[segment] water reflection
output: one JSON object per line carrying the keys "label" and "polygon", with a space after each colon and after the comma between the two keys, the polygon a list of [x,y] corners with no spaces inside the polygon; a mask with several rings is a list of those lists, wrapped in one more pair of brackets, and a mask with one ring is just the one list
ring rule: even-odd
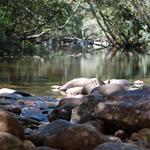
{"label": "water reflection", "polygon": [[144,55],[146,56],[135,56],[131,58],[128,58],[122,55],[117,55],[112,59],[110,60],[105,57],[105,53],[100,52],[88,53],[82,53],[74,55],[70,54],[66,54],[66,52],[60,52],[54,53],[54,51],[51,55],[47,56],[47,59],[43,59],[39,57],[29,57],[15,61],[12,63],[0,63],[0,87],[14,88],[28,91],[37,95],[49,95],[53,94],[50,90],[50,85],[57,84],[62,84],[67,81],[74,78],[81,77],[95,77],[102,80],[114,78],[123,78],[133,80],[139,79],[143,80],[148,84],[150,84],[150,56]]}

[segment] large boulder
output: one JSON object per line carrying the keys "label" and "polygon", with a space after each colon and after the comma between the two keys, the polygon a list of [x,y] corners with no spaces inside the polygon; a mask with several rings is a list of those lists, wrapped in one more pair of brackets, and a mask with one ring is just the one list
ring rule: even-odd
{"label": "large boulder", "polygon": [[150,89],[148,88],[143,90],[127,91],[123,92],[109,96],[107,96],[105,97],[105,101],[103,102],[98,103],[94,111],[91,115],[92,118],[95,119],[99,119],[104,121],[104,126],[105,126],[107,130],[114,131],[121,129],[130,134],[130,133],[134,133],[133,132],[146,127],[150,127]]}
{"label": "large boulder", "polygon": [[25,150],[25,149],[22,142],[16,137],[11,134],[5,132],[1,132],[0,130],[0,149],[3,150]]}
{"label": "large boulder", "polygon": [[117,84],[104,84],[106,85],[102,85],[95,88],[91,90],[91,93],[94,94],[101,94],[105,96],[111,95],[115,93],[124,91],[125,89],[123,85]]}
{"label": "large boulder", "polygon": [[99,85],[99,81],[95,78],[87,79],[89,78],[77,78],[69,81],[60,88],[61,91],[65,91],[70,88],[77,87],[83,87],[90,83],[92,84]]}
{"label": "large boulder", "polygon": [[123,143],[117,143],[110,142],[102,144],[98,146],[93,150],[141,150],[143,149],[139,147],[139,146],[131,144]]}
{"label": "large boulder", "polygon": [[91,116],[91,114],[94,110],[95,106],[100,102],[103,101],[103,97],[96,95],[89,95],[87,98],[88,100],[77,106],[73,109],[72,108],[71,121],[73,123],[84,123],[90,120]]}
{"label": "large boulder", "polygon": [[2,109],[0,109],[0,131],[11,133],[13,135],[19,138],[19,139],[23,139],[24,137],[24,131],[23,127],[16,118],[13,117],[9,112],[5,111]]}
{"label": "large boulder", "polygon": [[93,150],[96,146],[105,142],[109,141],[109,140],[106,136],[99,132],[94,128],[90,127],[92,126],[80,125],[75,125],[71,127],[47,139],[47,140],[44,145],[49,146],[53,148],[55,148],[67,150]]}
{"label": "large boulder", "polygon": [[105,84],[103,81],[99,81],[99,84],[91,83],[86,84],[83,88],[82,90],[82,94],[85,95],[90,94],[92,90],[96,88],[97,87],[99,87]]}
{"label": "large boulder", "polygon": [[[85,96],[82,98],[66,98],[62,99],[58,105],[58,107],[56,107],[52,112],[51,110],[48,114],[48,118],[50,122],[51,121],[58,119],[62,119],[70,121],[71,117],[72,112],[73,113],[76,113],[76,109],[78,109],[78,104],[80,108],[80,103],[81,104],[84,103],[83,106],[84,108],[84,105],[88,104],[88,102],[86,104],[86,100],[87,101],[91,101],[91,103],[95,104],[95,102],[102,100],[102,96],[98,95],[87,95],[89,96]],[[89,106],[91,105],[88,106],[93,109],[95,107],[91,107],[94,105]],[[75,107],[76,105],[77,107],[77,108]],[[75,110],[73,109],[74,107],[75,109]],[[81,111],[82,109],[81,107]],[[89,110],[90,112],[90,109]],[[81,106],[82,107],[82,105]]]}

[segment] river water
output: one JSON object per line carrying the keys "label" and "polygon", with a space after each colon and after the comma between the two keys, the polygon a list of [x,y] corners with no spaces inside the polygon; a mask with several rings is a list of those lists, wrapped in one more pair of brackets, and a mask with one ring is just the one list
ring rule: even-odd
{"label": "river water", "polygon": [[58,52],[51,51],[49,55],[46,56],[46,59],[37,56],[21,58],[20,59],[16,59],[10,62],[0,62],[0,88],[11,88],[26,91],[33,94],[37,95],[57,96],[51,90],[51,85],[61,85],[71,79],[81,77],[95,77],[99,79],[99,80],[103,80],[115,78],[122,78],[127,79],[132,81],[137,80],[142,80],[148,85],[150,85],[150,56],[144,55],[146,56],[136,56],[128,58],[123,55],[117,55],[111,59],[107,58],[104,52],[97,51],[93,52],[83,53],[72,54],[65,51],[56,51]]}

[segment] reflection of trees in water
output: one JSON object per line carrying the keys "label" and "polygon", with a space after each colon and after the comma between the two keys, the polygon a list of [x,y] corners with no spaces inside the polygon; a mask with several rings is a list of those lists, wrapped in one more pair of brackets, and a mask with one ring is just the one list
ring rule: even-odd
{"label": "reflection of trees in water", "polygon": [[[147,56],[136,55],[132,57],[127,57],[123,55],[117,55],[111,59],[107,59],[104,54],[103,54],[100,53],[95,56],[95,62],[92,62],[93,67],[96,68],[96,77],[103,80],[111,78],[131,78],[129,79],[143,78],[148,77],[150,73],[149,69],[150,65],[150,56],[146,55]],[[93,65],[95,64],[96,66]],[[84,69],[84,66],[83,67]]]}
{"label": "reflection of trees in water", "polygon": [[1,63],[0,68],[0,75],[1,83],[5,83],[6,82],[11,83],[13,77],[14,78],[15,78],[14,73],[15,70],[14,69],[12,66],[13,65],[8,64],[4,64],[2,65]]}
{"label": "reflection of trees in water", "polygon": [[48,60],[42,61],[42,62],[38,59],[29,58],[24,60],[21,60],[13,64],[9,65],[3,65],[1,68],[3,74],[2,75],[0,78],[1,81],[2,77],[5,78],[5,82],[15,83],[38,83],[42,82],[40,83],[46,82],[44,83],[50,82],[52,83],[63,82],[63,83],[69,79],[75,78],[77,75],[79,78],[80,74],[80,57],[75,58],[73,57],[69,57],[68,55],[64,55],[60,54],[61,55],[51,55]]}
{"label": "reflection of trees in water", "polygon": [[59,52],[57,53],[49,55],[47,60],[41,61],[40,59],[36,59],[30,58],[23,60],[21,60],[13,64],[1,65],[0,68],[1,72],[0,79],[0,83],[4,83],[5,82],[15,84],[15,83],[19,84],[28,83],[32,84],[33,83],[40,83],[61,84],[65,82],[74,78],[81,77],[96,77],[103,80],[111,78],[121,78],[138,79],[136,78],[142,79],[148,77],[150,78],[150,61],[149,56],[133,56],[132,58],[126,57],[122,55],[117,55],[112,59],[111,60],[106,58],[104,53],[96,52],[92,54],[88,53],[89,54],[73,55],[67,55]]}
{"label": "reflection of trees in water", "polygon": [[140,56],[139,57],[140,61],[139,62],[139,67],[143,69],[141,71],[140,74],[141,75],[144,77],[146,77],[150,76],[150,55],[145,55],[144,57]]}

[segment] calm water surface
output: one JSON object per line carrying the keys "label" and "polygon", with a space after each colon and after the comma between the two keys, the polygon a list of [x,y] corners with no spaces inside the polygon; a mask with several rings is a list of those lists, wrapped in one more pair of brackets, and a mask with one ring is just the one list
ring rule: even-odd
{"label": "calm water surface", "polygon": [[139,79],[144,81],[148,85],[150,85],[150,56],[135,56],[131,58],[127,58],[123,55],[119,56],[115,56],[112,60],[107,59],[104,53],[100,52],[88,53],[80,53],[76,55],[67,54],[61,51],[59,52],[53,52],[45,59],[39,58],[35,56],[33,57],[28,57],[20,59],[16,59],[15,61],[9,63],[3,62],[0,63],[0,88],[10,88],[17,89],[29,92],[36,95],[46,95],[55,96],[55,93],[51,93],[51,85],[61,85],[71,79],[81,77],[95,77],[99,79],[104,80],[114,78],[124,78],[132,81]]}

